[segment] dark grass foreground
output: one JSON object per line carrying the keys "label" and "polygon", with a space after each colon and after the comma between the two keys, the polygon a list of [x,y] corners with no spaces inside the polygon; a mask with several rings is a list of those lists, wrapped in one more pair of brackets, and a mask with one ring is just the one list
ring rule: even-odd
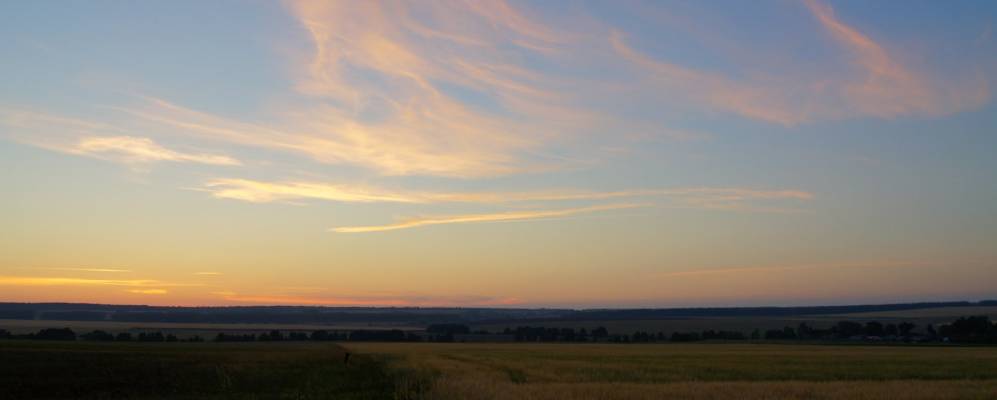
{"label": "dark grass foreground", "polygon": [[393,383],[380,364],[367,357],[352,354],[348,366],[344,364],[344,349],[333,344],[297,343],[153,343],[112,343],[1,341],[0,346],[0,399],[124,399],[128,398],[211,399],[380,399],[393,397]]}

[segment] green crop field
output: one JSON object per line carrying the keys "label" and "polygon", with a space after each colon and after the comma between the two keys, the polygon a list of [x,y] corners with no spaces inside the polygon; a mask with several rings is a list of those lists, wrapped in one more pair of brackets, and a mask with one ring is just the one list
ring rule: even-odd
{"label": "green crop field", "polygon": [[[120,398],[189,399],[559,399],[730,399],[997,399],[997,347],[751,344],[702,343],[692,344],[591,344],[351,343],[338,344],[307,342],[257,343],[135,343],[51,342],[8,340],[0,342],[0,399],[116,399]],[[344,350],[352,353],[349,365],[344,364]]]}
{"label": "green crop field", "polygon": [[427,344],[351,343],[344,346],[354,351],[375,356],[413,384],[407,394],[404,382],[398,385],[402,397],[423,391],[430,399],[648,399],[671,398],[708,399],[967,399],[997,398],[997,348],[960,347],[787,345],[779,344],[657,344],[623,345],[601,344]]}

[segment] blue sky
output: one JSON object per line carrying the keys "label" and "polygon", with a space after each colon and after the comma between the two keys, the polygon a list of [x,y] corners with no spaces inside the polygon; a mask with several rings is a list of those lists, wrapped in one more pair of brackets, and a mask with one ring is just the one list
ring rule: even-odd
{"label": "blue sky", "polygon": [[992,86],[997,73],[993,28],[997,5],[988,1],[876,3],[854,1],[682,2],[182,2],[130,4],[99,2],[18,2],[0,5],[0,110],[0,181],[11,195],[0,198],[0,283],[9,300],[184,304],[473,305],[639,306],[839,303],[994,297],[990,283],[997,277],[997,161]]}

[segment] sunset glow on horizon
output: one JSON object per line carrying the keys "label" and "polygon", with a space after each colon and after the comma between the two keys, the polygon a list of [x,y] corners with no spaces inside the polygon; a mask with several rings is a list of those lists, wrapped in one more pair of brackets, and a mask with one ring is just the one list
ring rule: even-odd
{"label": "sunset glow on horizon", "polygon": [[424,307],[643,307],[844,304],[997,298],[997,113],[992,94],[997,72],[997,2],[866,2],[818,0],[753,2],[303,1],[276,2],[7,2],[0,10],[0,145],[0,302],[70,302],[166,305],[294,305]]}

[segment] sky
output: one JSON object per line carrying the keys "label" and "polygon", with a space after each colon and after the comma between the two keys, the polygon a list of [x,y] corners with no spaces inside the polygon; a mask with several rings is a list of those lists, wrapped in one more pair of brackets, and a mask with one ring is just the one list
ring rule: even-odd
{"label": "sky", "polygon": [[128,2],[124,1],[0,2],[0,278],[0,301],[183,305],[269,305],[503,307],[655,307],[843,304],[997,298],[997,107],[992,99],[997,72],[996,1],[534,1],[210,1]]}

